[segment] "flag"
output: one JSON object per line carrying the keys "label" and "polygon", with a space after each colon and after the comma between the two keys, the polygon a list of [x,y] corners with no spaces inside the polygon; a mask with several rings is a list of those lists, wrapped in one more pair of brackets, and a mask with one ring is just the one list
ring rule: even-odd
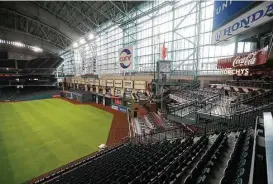
{"label": "flag", "polygon": [[167,55],[167,48],[165,46],[165,39],[164,41],[162,51],[162,59],[165,60]]}

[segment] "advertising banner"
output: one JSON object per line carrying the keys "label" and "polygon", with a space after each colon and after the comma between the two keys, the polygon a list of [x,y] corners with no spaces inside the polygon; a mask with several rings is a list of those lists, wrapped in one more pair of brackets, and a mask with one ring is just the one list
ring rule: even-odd
{"label": "advertising banner", "polygon": [[90,81],[87,77],[85,80],[85,84],[90,84]]}
{"label": "advertising banner", "polygon": [[256,2],[252,1],[236,1],[228,0],[225,0],[221,1],[214,1],[213,23],[213,30],[215,30],[219,28],[227,23],[231,20],[237,17],[241,14],[245,12],[247,8],[248,7],[252,4]]}
{"label": "advertising banner", "polygon": [[110,107],[115,110],[119,110],[118,107],[119,106],[113,105]]}
{"label": "advertising banner", "polygon": [[94,83],[94,79],[90,79],[89,82],[90,85],[94,85],[95,81]]}
{"label": "advertising banner", "polygon": [[121,88],[122,88],[123,84],[123,81],[121,80],[115,80],[114,83],[114,87]]}
{"label": "advertising banner", "polygon": [[121,106],[119,106],[118,109],[120,112],[126,113],[127,111],[127,107]]}
{"label": "advertising banner", "polygon": [[106,86],[111,87],[113,87],[114,86],[113,81],[114,80],[107,80],[106,85]]}
{"label": "advertising banner", "polygon": [[134,89],[143,90],[147,89],[146,88],[146,81],[134,81]]}
{"label": "advertising banner", "polygon": [[99,80],[95,80],[95,84],[93,85],[99,86],[100,82]]}
{"label": "advertising banner", "polygon": [[[268,52],[268,47],[264,48],[250,53],[244,53],[238,56],[236,56],[228,58],[220,59],[217,62],[217,69],[221,69],[221,73],[224,75],[228,75],[247,76],[255,74],[253,73],[258,73],[261,69],[259,69],[259,67],[252,67],[266,64],[267,60]],[[267,68],[263,68],[262,70],[264,70]]]}
{"label": "advertising banner", "polygon": [[120,69],[123,70],[133,70],[133,64],[134,66],[133,58],[134,54],[133,56],[133,46],[128,46],[130,47],[127,47],[119,49],[119,54],[118,58],[120,60],[118,61]]}
{"label": "advertising banner", "polygon": [[57,81],[59,82],[63,82],[65,80],[62,78],[58,78]]}
{"label": "advertising banner", "polygon": [[245,76],[249,76],[249,68],[243,68],[235,69],[231,68],[227,68],[222,70],[221,69],[221,74],[226,75],[230,75]]}
{"label": "advertising banner", "polygon": [[233,68],[239,68],[253,66],[262,65],[266,63],[267,62],[268,48],[269,47],[265,47],[265,48],[249,53],[244,53],[240,55],[228,58],[219,59],[217,62],[217,67],[218,69]]}
{"label": "advertising banner", "polygon": [[219,42],[228,40],[229,38],[242,33],[248,30],[261,25],[273,19],[273,16],[270,15],[273,13],[273,2],[271,1],[266,1],[251,9],[245,13],[234,19],[217,29],[213,31],[212,36],[212,44],[218,43]]}
{"label": "advertising banner", "polygon": [[131,88],[132,90],[133,86],[133,81],[129,80],[124,80],[123,83],[124,88]]}
{"label": "advertising banner", "polygon": [[100,84],[98,85],[102,86],[106,86],[106,80],[99,80]]}

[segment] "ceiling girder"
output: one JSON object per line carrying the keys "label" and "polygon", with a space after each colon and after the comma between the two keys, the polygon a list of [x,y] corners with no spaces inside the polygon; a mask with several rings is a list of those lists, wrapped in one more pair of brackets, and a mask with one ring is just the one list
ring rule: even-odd
{"label": "ceiling girder", "polygon": [[[91,19],[83,12],[82,13],[81,9],[77,8],[77,6],[70,3],[72,3],[72,0],[69,4],[68,2],[67,4],[77,11],[90,22],[97,27],[100,25],[97,24]],[[90,27],[90,31],[92,28],[93,27]]]}
{"label": "ceiling girder", "polygon": [[[84,34],[87,32],[79,28],[79,26],[73,24],[78,23],[76,22],[71,22],[70,20],[73,16],[76,11],[75,9],[73,12],[73,9],[64,3],[64,4],[60,9],[60,13],[62,12],[61,10],[65,9],[65,11],[69,12],[67,13],[69,16],[67,20],[65,17],[66,16],[63,16],[58,13],[57,14],[52,11],[51,9],[46,6],[47,3],[40,4],[42,3],[38,2],[31,2],[33,3],[37,6],[46,10],[51,14],[60,19],[66,22],[67,23],[69,24],[67,25],[76,31],[82,33],[80,34]],[[59,4],[55,3],[57,2],[51,1],[52,4],[53,2],[55,6],[59,7]]]}
{"label": "ceiling girder", "polygon": [[[34,45],[56,53],[56,50],[63,50],[71,45],[72,41],[75,41],[90,31],[100,27],[101,23],[109,20],[120,26],[122,16],[128,18],[128,11],[132,9],[137,3],[119,2],[115,2],[111,0],[102,2],[91,2],[85,1],[79,2],[55,1],[48,1],[42,2],[38,1],[34,2],[0,2],[0,30],[1,28],[0,35],[4,39],[8,39],[12,41],[23,41],[25,44]],[[33,39],[33,44],[31,44],[31,39]],[[12,34],[15,35],[13,40]],[[52,49],[50,49],[50,45],[52,45]]]}
{"label": "ceiling girder", "polygon": [[[53,44],[61,48],[62,49],[67,47],[71,43],[71,39],[57,30],[37,20],[31,18],[22,14],[16,12],[12,10],[10,10],[0,7],[1,13],[3,18],[1,22],[0,20],[0,25],[2,28],[13,29],[17,31],[24,32],[24,34],[29,34],[38,37],[40,37],[41,40],[48,41]],[[26,22],[26,24],[22,24],[22,22]],[[58,41],[56,40],[62,40],[62,42]]]}
{"label": "ceiling girder", "polygon": [[95,10],[95,13],[98,12],[102,15],[109,20],[111,20],[111,18],[103,12],[102,13],[101,8],[107,3],[105,3],[98,9],[96,9],[96,7],[91,3],[88,2],[90,1],[85,1],[83,2],[93,8],[93,10]]}

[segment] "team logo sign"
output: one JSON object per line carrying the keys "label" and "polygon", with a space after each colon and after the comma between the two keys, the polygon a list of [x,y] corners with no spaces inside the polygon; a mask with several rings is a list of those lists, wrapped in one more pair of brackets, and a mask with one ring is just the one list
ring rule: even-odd
{"label": "team logo sign", "polygon": [[119,54],[119,62],[121,69],[132,69],[133,67],[133,53],[132,49],[133,51],[132,47],[128,48],[125,48],[121,49],[120,53]]}
{"label": "team logo sign", "polygon": [[220,31],[216,33],[215,36],[215,40],[218,41],[221,39],[221,31]]}

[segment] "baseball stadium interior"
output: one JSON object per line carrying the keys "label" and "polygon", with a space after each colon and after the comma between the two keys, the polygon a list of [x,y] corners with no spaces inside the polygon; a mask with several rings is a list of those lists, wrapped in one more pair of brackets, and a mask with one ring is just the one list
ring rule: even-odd
{"label": "baseball stadium interior", "polygon": [[190,0],[110,1],[0,1],[0,184],[41,183],[54,184],[273,184],[273,23],[273,1]]}

